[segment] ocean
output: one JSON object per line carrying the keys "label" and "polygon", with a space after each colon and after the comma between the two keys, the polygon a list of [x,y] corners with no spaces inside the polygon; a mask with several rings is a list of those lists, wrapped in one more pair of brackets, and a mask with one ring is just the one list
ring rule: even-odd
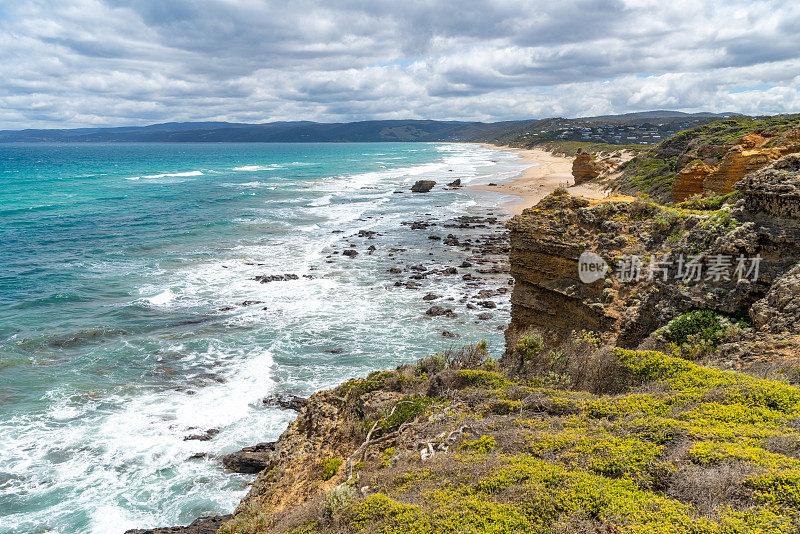
{"label": "ocean", "polygon": [[[356,376],[410,362],[456,343],[440,334],[443,328],[457,335],[458,344],[485,339],[496,353],[502,350],[502,328],[508,321],[507,296],[487,321],[465,320],[459,285],[442,278],[432,290],[453,301],[460,318],[426,317],[423,293],[396,287],[388,269],[399,264],[458,265],[459,252],[427,237],[432,234],[448,235],[443,226],[416,232],[401,223],[432,217],[444,220],[472,213],[503,213],[501,195],[438,187],[426,195],[407,192],[416,179],[434,179],[440,184],[459,178],[466,184],[501,182],[520,174],[525,165],[513,154],[465,144],[427,143],[357,143],[347,144],[58,144],[0,145],[0,533],[122,534],[126,529],[187,524],[198,516],[232,512],[254,477],[225,472],[214,456],[278,437],[295,413],[263,406],[261,399],[272,393],[286,392],[305,396]],[[206,442],[188,438],[215,430]],[[340,254],[350,247],[360,253],[351,259]],[[279,279],[261,284],[260,276]]]}

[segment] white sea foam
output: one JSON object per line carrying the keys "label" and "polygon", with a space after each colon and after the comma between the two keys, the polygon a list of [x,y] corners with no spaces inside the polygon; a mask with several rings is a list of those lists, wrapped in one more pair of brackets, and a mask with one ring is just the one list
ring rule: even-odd
{"label": "white sea foam", "polygon": [[151,297],[143,299],[153,305],[162,306],[167,304],[175,299],[175,295],[170,288],[160,293]]}
{"label": "white sea foam", "polygon": [[234,171],[245,172],[252,172],[270,170],[284,167],[280,164],[271,164],[269,165],[247,165],[233,168]]}
{"label": "white sea foam", "polygon": [[184,177],[201,176],[205,174],[201,171],[197,170],[198,171],[191,171],[176,173],[167,173],[148,175],[142,175],[141,178],[150,179],[156,179],[168,177]]}

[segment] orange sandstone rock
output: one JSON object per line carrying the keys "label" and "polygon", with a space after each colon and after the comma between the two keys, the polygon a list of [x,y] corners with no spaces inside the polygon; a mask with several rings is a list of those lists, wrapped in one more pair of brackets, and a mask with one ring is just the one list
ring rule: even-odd
{"label": "orange sandstone rock", "polygon": [[715,169],[707,165],[700,160],[696,160],[682,169],[676,176],[673,186],[673,199],[677,202],[685,200],[693,195],[704,193],[704,181]]}
{"label": "orange sandstone rock", "polygon": [[579,150],[573,162],[572,169],[572,174],[576,185],[582,183],[595,179],[600,175],[603,169],[601,165],[595,162],[591,154],[586,153]]}

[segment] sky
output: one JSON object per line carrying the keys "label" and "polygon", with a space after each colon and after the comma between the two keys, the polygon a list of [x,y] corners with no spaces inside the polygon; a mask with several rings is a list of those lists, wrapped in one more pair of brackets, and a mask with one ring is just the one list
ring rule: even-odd
{"label": "sky", "polygon": [[0,129],[135,125],[177,121],[267,122],[285,120],[341,121],[412,118],[491,121],[559,116],[574,117],[659,109],[766,114],[800,112],[800,1],[571,0],[392,0],[0,0]]}

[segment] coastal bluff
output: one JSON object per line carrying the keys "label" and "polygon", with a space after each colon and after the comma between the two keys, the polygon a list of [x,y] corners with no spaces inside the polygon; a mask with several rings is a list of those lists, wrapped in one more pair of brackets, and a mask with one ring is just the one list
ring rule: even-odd
{"label": "coastal bluff", "polygon": [[[790,290],[800,258],[800,156],[790,154],[751,174],[734,185],[740,199],[719,209],[695,210],[667,206],[631,198],[592,201],[557,192],[506,223],[511,233],[510,265],[515,284],[511,298],[513,314],[506,338],[535,327],[554,340],[564,340],[574,329],[602,332],[621,347],[638,348],[658,346],[665,328],[673,320],[693,310],[707,310],[730,317],[741,317],[754,325],[745,335],[720,348],[731,365],[755,365],[757,361],[800,355],[800,339],[795,335],[800,321],[794,290]],[[730,262],[728,274],[719,278],[702,275],[690,281],[679,280],[678,258],[698,257],[699,270],[710,269],[718,257]],[[587,285],[579,279],[579,257],[587,250],[605,260],[609,270],[603,278]],[[737,258],[759,258],[758,274],[742,280],[732,276]],[[637,280],[620,280],[620,261],[634,257],[642,259]],[[654,259],[669,259],[652,278],[647,270]]]}

